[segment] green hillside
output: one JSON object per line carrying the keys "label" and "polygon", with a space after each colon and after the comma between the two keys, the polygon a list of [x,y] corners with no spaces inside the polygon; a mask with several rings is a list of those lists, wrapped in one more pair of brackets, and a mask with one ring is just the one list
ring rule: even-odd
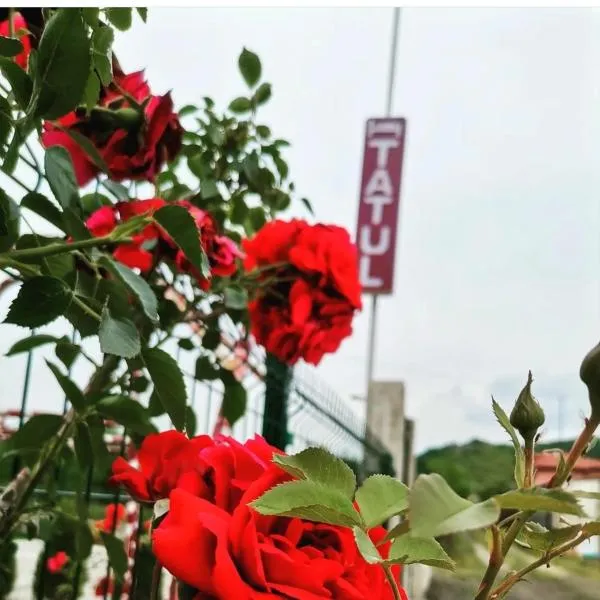
{"label": "green hillside", "polygon": [[[455,444],[429,450],[417,458],[417,473],[428,473],[435,472],[441,474],[449,483],[458,494],[464,497],[474,496],[480,499],[484,499],[496,494],[501,493],[514,486],[513,477],[513,446],[493,444],[478,440],[474,440],[466,444],[460,445]],[[568,441],[544,443],[537,446],[541,450],[555,448],[567,450],[572,446],[572,441]],[[600,445],[596,445],[588,452],[590,457],[600,458]]]}

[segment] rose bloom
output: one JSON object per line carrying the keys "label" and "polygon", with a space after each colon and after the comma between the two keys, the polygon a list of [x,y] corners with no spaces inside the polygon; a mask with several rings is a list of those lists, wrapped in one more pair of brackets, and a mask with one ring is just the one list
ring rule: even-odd
{"label": "rose bloom", "polygon": [[[202,289],[209,289],[210,281],[202,276],[189,262],[183,253],[160,227],[154,224],[149,224],[142,231],[135,234],[131,242],[118,244],[113,253],[115,259],[132,268],[137,268],[144,273],[150,271],[155,261],[163,257],[173,259],[179,270],[195,277]],[[237,269],[236,259],[244,257],[233,241],[226,237],[218,234],[215,221],[209,213],[198,208],[186,201],[182,200],[172,203],[187,209],[197,225],[202,246],[207,255],[212,276],[229,276],[235,273]],[[92,213],[85,223],[93,237],[100,237],[110,234],[118,224],[140,215],[151,215],[157,210],[168,204],[164,199],[155,199],[120,202],[113,206],[104,206]]]}
{"label": "rose bloom", "polygon": [[[13,59],[21,68],[26,69],[28,59],[31,49],[31,43],[29,34],[27,32],[27,23],[20,13],[15,12],[13,16],[13,29],[14,33],[20,40],[23,46],[23,51],[16,55]],[[10,29],[9,20],[0,21],[0,36],[9,37],[10,35]]]}
{"label": "rose bloom", "polygon": [[261,277],[263,285],[249,305],[251,330],[257,341],[283,362],[294,364],[301,358],[310,363],[317,365],[326,353],[336,352],[343,340],[352,333],[352,321],[356,310],[362,307],[358,269],[357,250],[345,229],[330,225],[310,225],[303,220],[281,221],[277,220],[266,224],[254,237],[242,243],[246,254],[245,267],[250,273],[256,268],[263,270]]}
{"label": "rose bloom", "polygon": [[[113,82],[107,87],[102,89],[98,106],[105,111],[123,111],[123,118],[116,124],[109,113],[97,111],[88,115],[82,110],[73,111],[57,120],[57,124],[87,137],[94,145],[108,167],[110,178],[117,181],[128,180],[143,180],[152,182],[165,163],[175,158],[181,148],[183,131],[177,116],[173,111],[173,103],[169,93],[163,96],[152,95],[142,71],[125,74],[116,65]],[[98,167],[74,139],[51,122],[45,122],[41,141],[45,147],[60,145],[66,148],[72,159],[78,183],[83,186],[95,177],[100,171]],[[136,123],[135,109],[125,95],[126,94],[142,106],[143,113]],[[130,121],[125,127],[125,114]]]}
{"label": "rose bloom", "polygon": [[[219,437],[199,452],[199,461],[211,464],[205,471],[206,490],[198,494],[176,486],[170,494],[170,509],[163,521],[153,531],[153,550],[159,562],[178,579],[198,591],[194,600],[265,600],[277,598],[299,600],[393,600],[393,593],[380,566],[367,564],[359,553],[351,529],[311,522],[296,518],[258,515],[248,504],[279,483],[289,480],[290,476],[271,462],[274,450],[260,437],[241,445],[230,438]],[[385,529],[378,527],[370,532],[375,543],[385,535]],[[390,545],[380,547],[385,557]],[[399,568],[395,568],[395,577],[399,575]]]}
{"label": "rose bloom", "polygon": [[103,520],[96,521],[96,527],[101,531],[108,533],[112,533],[121,523],[125,519],[126,513],[125,505],[113,503],[108,505],[105,510],[105,515]]}
{"label": "rose bloom", "polygon": [[48,558],[46,562],[46,567],[49,573],[54,574],[60,573],[70,558],[68,556],[64,551],[59,551],[53,556]]}

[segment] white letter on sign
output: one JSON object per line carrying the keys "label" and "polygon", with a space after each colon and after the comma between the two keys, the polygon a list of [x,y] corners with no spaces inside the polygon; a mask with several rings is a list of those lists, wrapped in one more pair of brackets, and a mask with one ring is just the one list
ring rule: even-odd
{"label": "white letter on sign", "polygon": [[399,141],[395,139],[391,138],[377,138],[369,141],[369,147],[377,147],[377,163],[379,168],[383,168],[387,166],[388,157],[388,153],[389,149],[394,148],[399,146]]}
{"label": "white letter on sign", "polygon": [[370,272],[370,256],[363,255],[360,259],[359,272],[360,282],[362,286],[372,288],[377,288],[383,285],[383,280],[378,277],[371,277]]}
{"label": "white letter on sign", "polygon": [[361,227],[360,238],[360,248],[362,253],[371,256],[379,256],[385,254],[390,247],[391,235],[390,226],[384,226],[381,228],[379,240],[376,246],[373,245],[371,241],[371,234],[372,228],[367,225]]}

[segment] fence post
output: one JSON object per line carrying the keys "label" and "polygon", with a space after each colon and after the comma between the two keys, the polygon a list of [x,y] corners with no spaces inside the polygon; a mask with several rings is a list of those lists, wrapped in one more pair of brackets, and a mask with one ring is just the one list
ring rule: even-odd
{"label": "fence post", "polygon": [[265,396],[263,424],[262,435],[268,443],[284,451],[288,443],[287,414],[288,399],[293,372],[292,367],[280,362],[273,354],[267,353],[266,357]]}

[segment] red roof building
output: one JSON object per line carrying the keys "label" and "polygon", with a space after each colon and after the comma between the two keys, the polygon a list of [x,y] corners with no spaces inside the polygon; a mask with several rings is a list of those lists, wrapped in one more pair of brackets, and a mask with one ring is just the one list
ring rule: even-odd
{"label": "red roof building", "polygon": [[[548,482],[556,470],[559,460],[559,453],[554,453],[547,452],[536,454],[534,459],[535,471],[535,485],[542,485]],[[600,459],[589,458],[583,457],[578,460],[575,467],[572,472],[571,481],[596,480],[600,480]]]}

